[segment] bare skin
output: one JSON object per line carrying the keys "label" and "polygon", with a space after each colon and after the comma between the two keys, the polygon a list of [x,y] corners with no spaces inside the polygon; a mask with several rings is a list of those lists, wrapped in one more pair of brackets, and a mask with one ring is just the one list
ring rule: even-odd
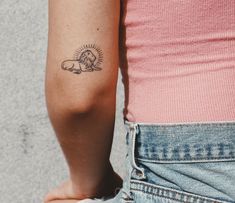
{"label": "bare skin", "polygon": [[49,28],[48,47],[45,88],[48,113],[57,138],[67,162],[70,176],[62,183],[46,195],[44,199],[44,203],[72,203],[85,198],[95,197],[99,197],[113,194],[116,187],[120,187],[122,183],[121,178],[114,172],[109,160],[112,143],[115,119],[116,101],[116,90],[118,71],[118,63],[119,55],[118,50],[120,2],[115,0],[49,0]]}
{"label": "bare skin", "polygon": [[53,201],[49,201],[52,203],[77,203],[77,200],[55,200]]}
{"label": "bare skin", "polygon": [[[70,201],[74,199],[78,200],[87,198],[88,197],[84,197],[80,194],[73,190],[72,184],[73,184],[71,180],[66,180],[68,181],[65,181],[58,187],[48,193],[44,200],[44,202],[50,202],[48,203],[54,202],[55,199],[67,199],[65,200],[60,200],[65,202],[69,200]],[[116,188],[121,188],[122,184],[122,180],[119,175],[114,172],[111,174],[107,174],[107,175],[101,185],[99,185],[99,191],[104,191],[103,193],[97,194],[96,196],[92,196],[94,197],[109,196],[114,196],[116,192]],[[59,200],[55,200],[58,201],[60,201]]]}

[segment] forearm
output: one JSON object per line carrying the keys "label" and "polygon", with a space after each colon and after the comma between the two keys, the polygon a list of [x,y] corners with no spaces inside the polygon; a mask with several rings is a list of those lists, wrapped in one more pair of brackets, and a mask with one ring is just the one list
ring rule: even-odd
{"label": "forearm", "polygon": [[63,110],[55,109],[52,107],[48,107],[50,113],[50,117],[58,139],[67,160],[70,171],[71,177],[74,182],[80,191],[86,192],[90,194],[93,190],[97,192],[99,188],[97,188],[103,180],[107,171],[107,167],[109,167],[109,157],[111,148],[115,117],[115,97],[112,98],[102,99],[102,101],[97,101],[96,105],[92,107],[86,112],[79,112],[73,111],[63,112]]}

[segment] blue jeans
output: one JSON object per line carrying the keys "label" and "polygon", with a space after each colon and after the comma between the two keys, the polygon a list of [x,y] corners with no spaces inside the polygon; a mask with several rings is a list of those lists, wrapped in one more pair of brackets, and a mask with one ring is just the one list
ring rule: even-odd
{"label": "blue jeans", "polygon": [[192,203],[196,202],[201,203],[214,203],[216,202],[235,203],[235,121],[219,122],[162,124],[140,123],[135,123],[124,120],[125,126],[127,130],[126,139],[127,148],[126,161],[126,175],[123,184],[123,186],[114,199],[102,200],[106,203],[169,203],[186,202]]}

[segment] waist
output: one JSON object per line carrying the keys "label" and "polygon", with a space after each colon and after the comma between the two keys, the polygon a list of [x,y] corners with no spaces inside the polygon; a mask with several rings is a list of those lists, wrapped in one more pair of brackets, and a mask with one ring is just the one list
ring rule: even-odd
{"label": "waist", "polygon": [[131,121],[163,123],[180,122],[189,122],[212,121],[235,120],[235,67],[230,68],[212,69],[207,71],[203,70],[197,73],[193,73],[182,76],[166,77],[158,77],[153,74],[147,74],[143,75],[139,72],[132,72],[124,81],[127,98],[126,99],[124,116],[127,120]]}
{"label": "waist", "polygon": [[[168,163],[207,162],[235,160],[235,121],[206,122],[202,123],[194,122],[196,123],[184,123],[164,124],[148,123],[132,122],[125,120],[125,126],[128,132],[127,142],[131,142],[134,132],[135,140],[135,158],[141,161],[145,161],[157,163]],[[135,132],[132,131],[133,127],[135,128]]]}

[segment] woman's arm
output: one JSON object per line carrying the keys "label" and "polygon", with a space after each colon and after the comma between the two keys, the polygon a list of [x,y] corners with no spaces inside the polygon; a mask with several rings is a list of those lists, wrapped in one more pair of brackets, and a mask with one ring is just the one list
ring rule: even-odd
{"label": "woman's arm", "polygon": [[84,197],[92,197],[102,193],[100,186],[112,168],[109,161],[115,120],[116,94],[116,89],[118,70],[118,42],[119,10],[120,8],[119,1],[115,0],[49,0],[49,33],[48,50],[46,74],[46,99],[49,116],[59,142],[68,164],[73,187]]}

